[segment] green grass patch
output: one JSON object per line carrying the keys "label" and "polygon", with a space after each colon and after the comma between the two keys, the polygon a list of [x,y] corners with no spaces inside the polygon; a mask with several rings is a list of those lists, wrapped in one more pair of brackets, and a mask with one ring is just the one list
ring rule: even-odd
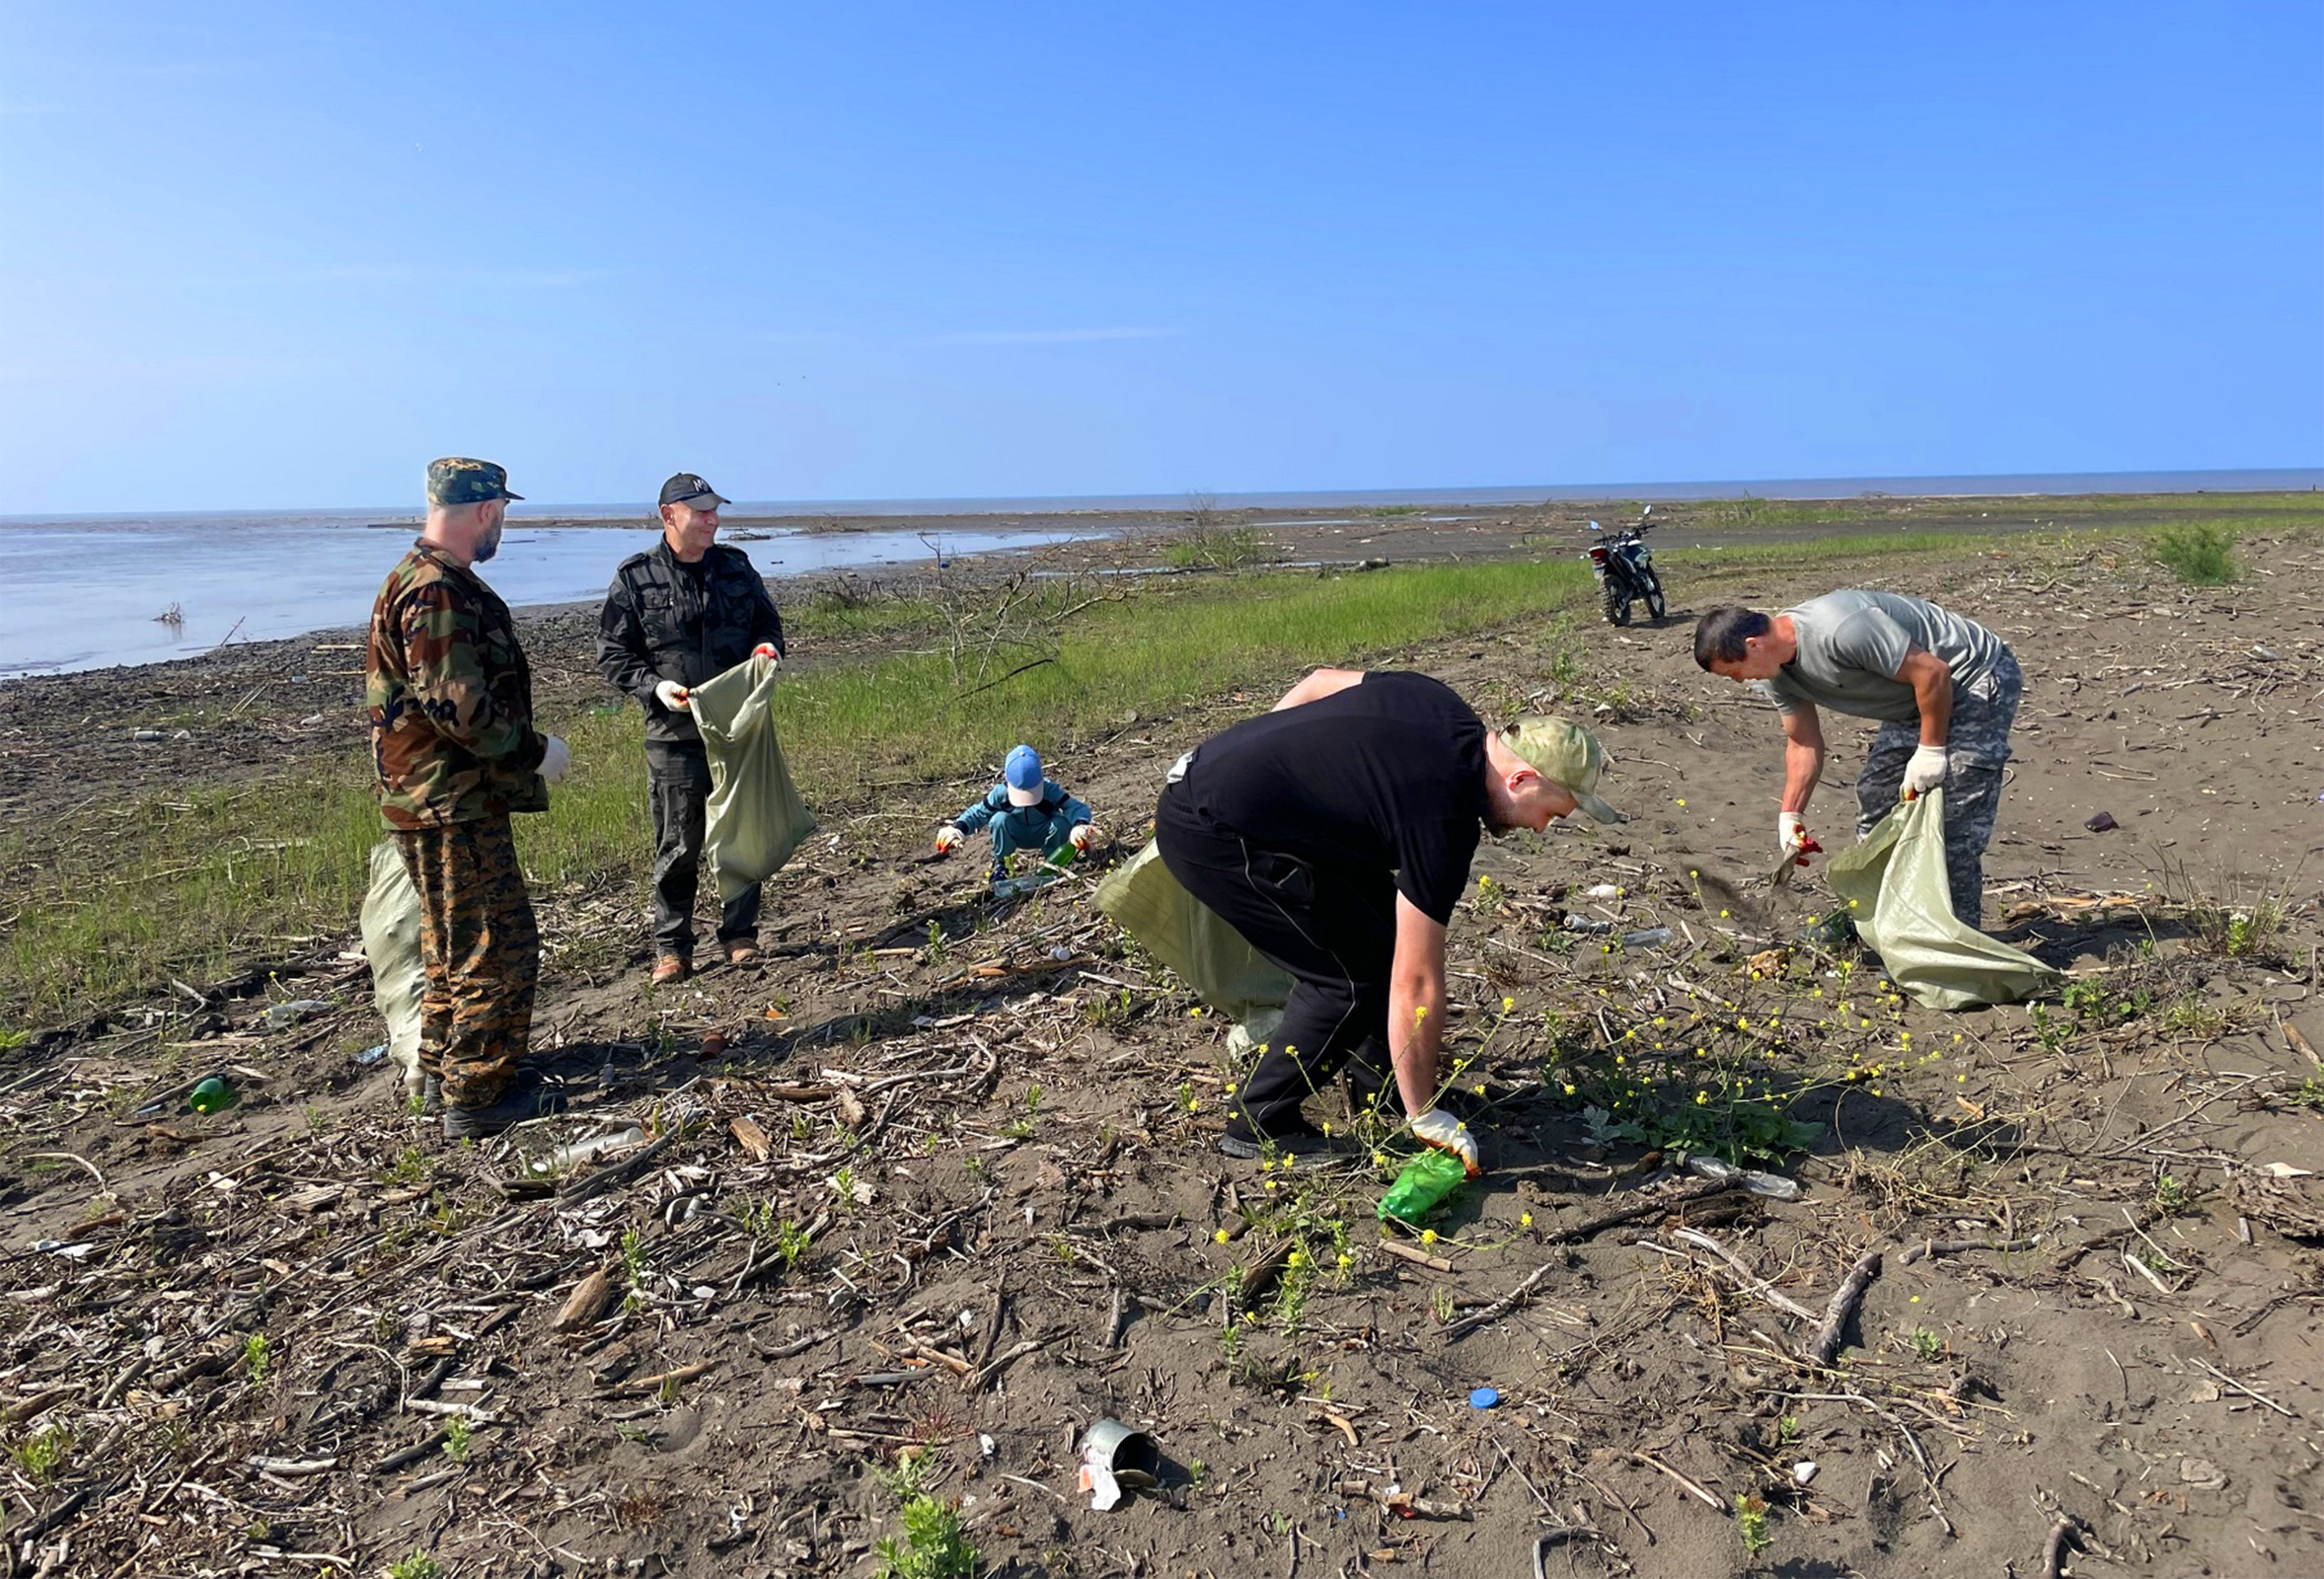
{"label": "green grass patch", "polygon": [[[777,692],[785,747],[811,805],[857,801],[867,778],[932,782],[983,775],[1020,738],[1049,751],[1117,727],[1131,712],[1153,718],[1244,686],[1274,684],[1314,663],[1366,664],[1438,640],[1548,614],[1589,584],[1583,564],[1514,563],[1393,569],[1336,578],[1284,574],[1148,587],[1121,601],[1096,603],[1046,632],[1033,658],[1004,649],[958,670],[940,645],[799,673]],[[0,845],[0,870],[11,876],[17,916],[0,948],[0,1025],[52,1024],[150,991],[172,974],[207,983],[303,936],[351,928],[368,881],[368,851],[384,835],[372,802],[366,756],[353,754],[255,785],[180,788],[85,814],[85,830],[70,843],[19,833]],[[571,743],[575,767],[545,815],[517,818],[518,844],[529,875],[543,887],[639,876],[651,851],[639,716],[627,706],[544,720]],[[934,621],[928,605],[883,602],[819,610],[817,620]],[[1060,586],[1047,613],[1062,614],[1076,594]],[[1036,666],[995,684],[1023,660]]]}
{"label": "green grass patch", "polygon": [[1708,500],[1687,508],[1699,512],[1700,525],[1729,528],[1763,528],[1862,521],[1886,512],[1880,503],[1779,500],[1748,496],[1735,499]]}
{"label": "green grass patch", "polygon": [[1162,563],[1177,569],[1199,569],[1239,570],[1263,564],[1269,547],[1256,529],[1245,528],[1211,528],[1193,531],[1165,545],[1159,556]]}
{"label": "green grass patch", "polygon": [[2240,575],[2235,554],[2240,532],[2226,521],[2193,521],[2165,526],[2154,533],[2150,546],[2152,557],[2188,585],[2215,586],[2231,583]]}

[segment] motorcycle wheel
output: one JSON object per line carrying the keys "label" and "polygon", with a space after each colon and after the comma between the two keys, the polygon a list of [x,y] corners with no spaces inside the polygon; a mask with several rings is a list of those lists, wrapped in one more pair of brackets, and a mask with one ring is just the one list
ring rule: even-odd
{"label": "motorcycle wheel", "polygon": [[1626,627],[1630,621],[1630,598],[1625,587],[1618,585],[1614,577],[1609,576],[1603,587],[1603,605],[1605,616],[1609,623],[1617,627]]}
{"label": "motorcycle wheel", "polygon": [[1651,619],[1659,623],[1666,618],[1667,608],[1664,590],[1657,574],[1651,570],[1644,572],[1644,599]]}

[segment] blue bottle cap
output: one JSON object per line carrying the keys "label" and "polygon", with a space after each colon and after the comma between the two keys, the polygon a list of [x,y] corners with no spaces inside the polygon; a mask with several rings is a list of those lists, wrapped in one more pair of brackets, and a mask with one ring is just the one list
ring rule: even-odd
{"label": "blue bottle cap", "polygon": [[1470,1391],[1469,1400],[1471,1407],[1480,1410],[1488,1410],[1497,1406],[1501,1396],[1493,1387],[1480,1387]]}

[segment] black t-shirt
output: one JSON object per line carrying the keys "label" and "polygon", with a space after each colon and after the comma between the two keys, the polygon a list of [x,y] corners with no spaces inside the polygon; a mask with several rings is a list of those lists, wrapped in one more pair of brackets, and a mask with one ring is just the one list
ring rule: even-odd
{"label": "black t-shirt", "polygon": [[1447,924],[1463,889],[1486,812],[1484,724],[1458,695],[1433,677],[1381,670],[1327,698],[1245,720],[1201,745],[1184,785],[1194,809],[1259,847],[1329,865],[1395,869],[1399,891],[1432,920]]}

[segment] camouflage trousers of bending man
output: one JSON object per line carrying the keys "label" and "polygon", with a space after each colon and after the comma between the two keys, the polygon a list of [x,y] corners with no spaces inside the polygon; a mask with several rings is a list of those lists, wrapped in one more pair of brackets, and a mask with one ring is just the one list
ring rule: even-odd
{"label": "camouflage trousers of bending man", "polygon": [[421,1004],[422,1029],[418,1055],[421,1073],[441,1076],[447,1105],[464,1108],[488,1106],[502,1095],[528,1043],[538,974],[539,936],[507,815],[396,832],[392,836],[418,894],[424,989]]}
{"label": "camouflage trousers of bending man", "polygon": [[[1947,744],[1948,760],[1944,783],[1944,842],[1951,899],[1956,918],[1973,929],[1982,926],[1983,857],[1991,837],[2010,750],[2009,737],[2022,691],[2022,675],[2013,655],[2004,650],[1999,662],[1973,687],[1956,687]],[[1918,722],[1887,721],[1878,730],[1858,785],[1859,836],[1866,834],[1900,801],[1906,768],[1919,741]]]}

